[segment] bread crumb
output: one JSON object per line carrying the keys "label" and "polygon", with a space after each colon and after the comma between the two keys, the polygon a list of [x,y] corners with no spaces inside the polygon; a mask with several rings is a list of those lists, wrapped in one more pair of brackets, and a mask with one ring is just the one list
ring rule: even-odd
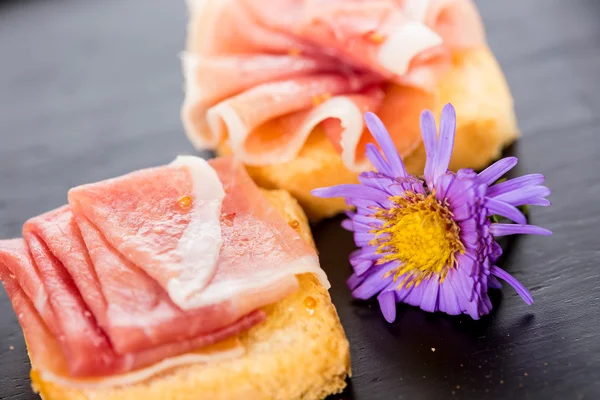
{"label": "bread crumb", "polygon": [[436,349],[432,347],[431,350],[433,352],[437,351],[436,350]]}

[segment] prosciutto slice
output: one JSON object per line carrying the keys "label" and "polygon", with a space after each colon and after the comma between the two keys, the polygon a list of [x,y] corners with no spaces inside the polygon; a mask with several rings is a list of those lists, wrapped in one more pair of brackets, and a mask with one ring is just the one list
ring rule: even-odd
{"label": "prosciutto slice", "polygon": [[394,113],[383,112],[382,118],[402,155],[406,155],[418,145],[420,137],[401,129],[405,124],[402,115],[412,115],[410,104],[426,96],[428,104],[435,101],[432,91],[444,71],[449,67],[452,52],[483,45],[485,40],[481,21],[472,0],[279,0],[266,7],[261,0],[190,0],[190,20],[187,52],[183,59],[187,95],[181,112],[187,135],[198,149],[213,149],[226,139],[236,156],[248,165],[263,165],[287,162],[295,157],[314,128],[322,125],[348,168],[359,172],[370,167],[364,156],[365,144],[372,140],[361,121],[356,120],[357,110],[381,111],[388,103],[407,105],[408,109],[396,108]]}
{"label": "prosciutto slice", "polygon": [[247,175],[243,166],[232,159],[218,159],[208,163],[195,157],[180,157],[169,165],[139,171],[117,178],[75,188],[69,192],[69,204],[29,220],[23,227],[24,238],[0,242],[0,274],[24,330],[34,366],[53,380],[86,386],[100,384],[110,376],[109,382],[131,382],[178,365],[239,355],[245,350],[235,336],[266,318],[260,307],[279,301],[298,288],[296,273],[315,273],[327,288],[327,278],[319,266],[315,251],[286,222]]}
{"label": "prosciutto slice", "polygon": [[[144,351],[119,355],[115,353],[107,337],[99,327],[68,272],[35,234],[27,233],[27,247],[22,239],[0,242],[0,275],[25,334],[34,366],[55,375],[67,375],[71,377],[89,377],[121,374],[142,368],[171,357],[216,343],[247,329],[264,319],[264,313],[259,311],[248,315],[224,329],[186,341],[174,342]],[[24,276],[23,271],[29,271],[33,269],[39,269],[39,280],[31,279],[32,284],[45,288],[48,295],[50,309],[43,307],[26,294],[18,279],[11,277]],[[45,355],[48,348],[53,352],[62,354],[64,361],[59,363]],[[243,350],[240,343],[230,343],[228,351],[233,350],[234,344],[238,353]],[[48,333],[38,335],[41,329]],[[28,248],[31,252],[32,258],[27,253]],[[30,262],[35,259],[35,265]]]}
{"label": "prosciutto slice", "polygon": [[[78,215],[77,224],[69,207],[65,206],[30,220],[24,225],[24,233],[39,268],[47,273],[60,275],[61,292],[72,288],[74,297],[81,297],[83,313],[89,317],[93,316],[110,341],[116,353],[121,354],[143,350],[167,343],[194,338],[202,334],[208,334],[233,323],[241,316],[230,310],[231,306],[227,302],[186,313],[176,306],[159,284],[140,269],[123,257],[110,246],[99,231],[84,217]],[[35,281],[31,278],[24,280],[25,285]],[[53,286],[53,281],[44,281],[48,285]],[[38,281],[36,287],[45,287]],[[79,313],[73,317],[78,321]],[[74,326],[67,322],[67,327]]]}

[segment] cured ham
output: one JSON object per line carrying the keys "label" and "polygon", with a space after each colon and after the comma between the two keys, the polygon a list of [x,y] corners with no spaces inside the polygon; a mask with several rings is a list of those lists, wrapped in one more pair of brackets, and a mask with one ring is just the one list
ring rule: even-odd
{"label": "cured ham", "polygon": [[[266,7],[260,0],[191,0],[188,51],[183,58],[186,81],[186,98],[181,112],[187,135],[198,149],[213,149],[226,139],[234,154],[248,165],[265,165],[286,162],[295,157],[314,128],[322,124],[328,137],[340,152],[345,166],[356,171],[368,169],[369,165],[364,156],[365,144],[371,141],[370,135],[354,117],[358,110],[368,109],[380,113],[402,155],[406,155],[418,145],[420,137],[404,130],[403,114],[412,115],[411,102],[421,102],[424,95],[431,104],[435,99],[432,91],[440,76],[450,65],[452,52],[482,45],[485,40],[481,20],[471,0],[279,0]],[[388,103],[408,107],[395,109],[395,113],[381,112]]]}
{"label": "cured ham", "polygon": [[108,242],[125,258],[142,269],[162,286],[177,305],[184,309],[190,308],[190,298],[206,286],[216,271],[216,263],[222,243],[219,220],[224,193],[219,178],[206,161],[196,157],[181,157],[168,166],[138,171],[118,178],[74,188],[69,191],[69,202],[76,215],[82,214],[101,231]]}
{"label": "cured ham", "polygon": [[168,165],[139,171],[117,178],[74,188],[69,193],[69,204],[27,221],[23,229],[24,238],[0,242],[0,275],[22,325],[35,368],[52,379],[92,386],[97,379],[128,383],[185,363],[202,362],[243,354],[243,345],[235,336],[266,318],[260,307],[279,301],[298,288],[296,274],[312,272],[328,285],[315,253],[283,219],[246,174],[245,169],[231,159],[219,159],[208,163],[195,157],[180,157]]}
{"label": "cured ham", "polygon": [[[62,354],[65,360],[63,367],[57,369],[55,362],[41,361],[41,368],[48,364],[49,371],[54,374],[77,377],[84,376],[99,376],[122,373],[137,369],[185,352],[210,345],[244,330],[261,321],[265,317],[260,311],[250,314],[239,321],[223,330],[187,341],[181,341],[153,348],[142,352],[117,355],[103,332],[99,327],[75,286],[72,278],[59,261],[55,259],[42,241],[34,234],[27,234],[27,245],[20,239],[0,242],[0,276],[26,335],[28,345],[39,349],[43,353],[45,348],[51,347]],[[44,289],[48,295],[48,305],[37,303],[22,288],[21,282],[26,282]],[[37,331],[41,330],[40,323],[53,339],[49,344],[46,335],[26,334],[30,330]],[[22,271],[40,270],[37,280],[32,273],[26,278]],[[31,347],[30,352],[33,358],[40,357],[45,359],[45,354],[36,354]],[[13,302],[13,294],[19,298],[25,296],[28,300],[19,299]],[[28,250],[33,256],[29,257]]]}

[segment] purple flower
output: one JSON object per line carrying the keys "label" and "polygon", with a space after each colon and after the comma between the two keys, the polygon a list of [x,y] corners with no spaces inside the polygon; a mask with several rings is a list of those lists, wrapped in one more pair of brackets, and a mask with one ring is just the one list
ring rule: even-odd
{"label": "purple flower", "polygon": [[[501,288],[498,278],[512,286],[528,305],[534,302],[527,289],[513,277],[495,265],[502,252],[494,237],[515,234],[551,235],[550,230],[527,224],[526,218],[517,207],[525,204],[546,206],[550,204],[546,198],[551,192],[543,185],[544,177],[538,174],[531,174],[492,185],[503,175],[516,165],[518,159],[510,157],[499,160],[479,174],[470,169],[462,169],[455,173],[448,170],[455,136],[456,118],[454,107],[448,103],[442,111],[438,138],[433,112],[424,111],[421,116],[421,129],[427,156],[423,179],[407,173],[391,139],[380,119],[370,112],[365,115],[366,124],[381,148],[382,154],[374,144],[367,145],[367,156],[375,168],[373,172],[365,172],[359,175],[360,184],[347,184],[313,190],[313,195],[326,198],[343,197],[356,210],[347,213],[348,217],[341,226],[354,233],[354,241],[359,248],[349,256],[354,272],[347,282],[355,298],[367,299],[376,295],[386,321],[393,322],[396,316],[396,303],[403,302],[430,312],[440,311],[453,315],[464,313],[476,319],[492,310],[487,288]],[[515,222],[507,224],[491,222],[494,214]]]}

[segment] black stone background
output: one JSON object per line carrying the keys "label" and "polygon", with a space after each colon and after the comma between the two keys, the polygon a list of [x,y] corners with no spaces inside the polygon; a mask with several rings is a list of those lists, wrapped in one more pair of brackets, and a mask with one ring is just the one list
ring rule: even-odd
{"label": "black stone background", "polygon": [[[523,237],[514,241],[501,265],[531,289],[536,304],[528,308],[510,287],[493,293],[494,312],[480,321],[428,313],[403,305],[393,326],[385,323],[375,304],[353,302],[344,283],[350,271],[346,256],[353,248],[351,237],[339,228],[339,220],[326,221],[313,229],[323,265],[333,284],[331,293],[352,346],[353,377],[349,389],[338,399],[600,399],[600,209],[599,112],[600,104],[600,0],[482,0],[477,1],[486,24],[490,42],[511,84],[523,137],[509,151],[521,158],[515,173],[543,172],[552,191],[552,208],[532,210],[532,222],[554,230],[554,237]],[[178,56],[185,38],[186,12],[183,0],[107,0],[103,1],[49,0],[4,0],[0,2],[0,239],[18,236],[24,220],[65,203],[67,190],[73,186],[123,174],[139,168],[167,163],[177,154],[194,152],[183,134],[178,112],[182,99],[182,80]],[[0,399],[34,400],[28,377],[29,365],[20,329],[5,293],[0,289]]]}

